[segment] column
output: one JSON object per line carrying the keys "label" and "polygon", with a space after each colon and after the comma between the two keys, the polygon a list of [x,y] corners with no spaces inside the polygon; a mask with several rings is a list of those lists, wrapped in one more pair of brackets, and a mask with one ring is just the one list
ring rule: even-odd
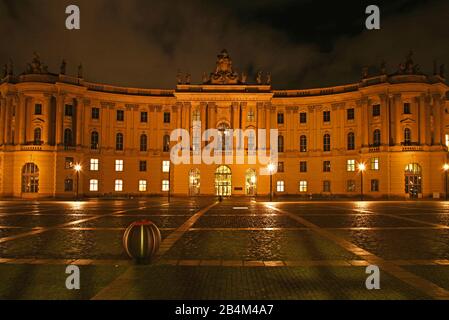
{"label": "column", "polygon": [[16,109],[15,122],[16,126],[15,127],[15,131],[18,137],[16,143],[20,145],[24,143],[25,123],[25,112],[26,98],[23,94],[19,94],[19,103]]}
{"label": "column", "polygon": [[402,99],[400,94],[395,94],[394,97],[394,106],[393,111],[395,114],[395,143],[396,145],[400,145],[403,140],[403,132],[402,128],[400,124],[401,116],[402,111],[401,104]]}
{"label": "column", "polygon": [[437,145],[441,145],[442,141],[443,141],[441,135],[442,130],[441,129],[441,122],[442,120],[441,111],[443,108],[441,101],[441,98],[439,94],[437,94],[432,97],[434,98],[433,109],[434,122],[433,126],[434,132],[434,144]]}
{"label": "column", "polygon": [[63,144],[63,134],[64,114],[64,110],[65,95],[61,94],[56,97],[56,145],[58,146]]}
{"label": "column", "polygon": [[381,139],[381,143],[388,146],[390,141],[389,140],[389,132],[388,128],[389,118],[389,109],[387,97],[384,93],[379,95],[381,108],[382,111],[381,114],[381,135],[382,133]]}
{"label": "column", "polygon": [[76,135],[75,146],[81,146],[82,144],[82,127],[84,112],[84,102],[82,98],[77,98],[76,101],[76,106],[75,110],[76,116]]}
{"label": "column", "polygon": [[[0,123],[5,123],[5,118],[6,112],[5,114],[6,104],[6,98],[1,98],[0,101]],[[5,132],[4,130],[0,130],[0,145],[4,145],[5,143]]]}

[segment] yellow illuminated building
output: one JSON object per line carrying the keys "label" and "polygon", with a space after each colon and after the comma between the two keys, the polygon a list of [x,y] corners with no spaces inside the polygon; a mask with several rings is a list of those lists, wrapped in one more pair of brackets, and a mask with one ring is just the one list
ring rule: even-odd
{"label": "yellow illuminated building", "polygon": [[[36,198],[45,197],[73,197],[78,193],[86,197],[109,196],[141,196],[174,194],[178,196],[211,195],[269,195],[270,176],[259,174],[260,164],[192,164],[170,165],[170,133],[180,127],[192,133],[194,121],[201,121],[202,129],[217,128],[224,132],[231,129],[279,129],[279,162],[277,171],[272,177],[274,195],[293,195],[307,199],[343,197],[359,197],[362,177],[364,198],[438,198],[445,193],[445,174],[443,167],[447,161],[449,134],[448,89],[442,71],[427,75],[420,73],[409,56],[396,73],[387,74],[383,68],[377,75],[364,74],[360,82],[336,87],[301,90],[272,90],[270,74],[259,73],[254,81],[249,81],[246,75],[234,72],[230,58],[225,50],[218,57],[216,70],[203,78],[202,84],[191,84],[190,75],[179,74],[176,89],[168,90],[127,88],[93,83],[83,80],[81,67],[77,77],[67,76],[63,65],[59,74],[49,73],[36,55],[26,72],[16,77],[7,69],[0,85],[0,194],[4,197]],[[191,141],[193,146],[205,146],[205,142]],[[77,178],[76,163],[81,167]]]}

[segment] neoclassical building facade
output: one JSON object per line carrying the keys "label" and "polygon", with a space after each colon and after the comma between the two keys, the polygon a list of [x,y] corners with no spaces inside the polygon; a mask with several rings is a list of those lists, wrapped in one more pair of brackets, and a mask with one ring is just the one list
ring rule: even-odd
{"label": "neoclassical building facade", "polygon": [[[360,82],[336,87],[301,90],[272,90],[270,74],[258,73],[255,81],[249,81],[246,75],[235,73],[229,55],[224,51],[219,54],[215,71],[204,75],[201,84],[191,84],[190,75],[178,74],[176,88],[168,90],[127,88],[87,82],[83,79],[81,66],[77,76],[66,75],[64,61],[58,74],[49,73],[36,54],[24,74],[14,75],[11,65],[6,68],[0,85],[0,196],[5,197],[34,198],[57,197],[149,196],[154,195],[198,196],[202,195],[245,196],[266,195],[270,193],[270,175],[260,175],[261,164],[184,164],[174,165],[170,162],[171,132],[179,128],[192,132],[195,121],[201,121],[201,131],[217,127],[223,135],[231,129],[278,129],[278,163],[276,172],[272,175],[272,191],[276,196],[291,195],[307,199],[343,197],[387,198],[394,199],[443,197],[446,190],[444,165],[448,160],[449,130],[449,104],[443,67],[429,76],[420,72],[409,55],[396,72],[388,74],[383,66],[374,76],[365,70]],[[205,146],[207,142],[191,141],[193,155],[196,146]]]}

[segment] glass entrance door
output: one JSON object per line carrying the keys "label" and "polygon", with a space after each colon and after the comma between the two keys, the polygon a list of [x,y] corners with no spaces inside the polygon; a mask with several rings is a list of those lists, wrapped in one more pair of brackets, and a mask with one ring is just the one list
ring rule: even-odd
{"label": "glass entrance door", "polygon": [[217,196],[231,196],[232,190],[232,174],[230,168],[226,166],[221,166],[216,170],[215,177],[215,191]]}

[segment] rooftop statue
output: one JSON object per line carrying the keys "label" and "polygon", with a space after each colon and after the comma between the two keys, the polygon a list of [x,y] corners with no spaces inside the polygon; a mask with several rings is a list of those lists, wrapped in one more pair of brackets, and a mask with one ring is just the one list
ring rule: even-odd
{"label": "rooftop statue", "polygon": [[232,65],[232,61],[226,50],[223,50],[217,57],[217,61],[216,68],[215,72],[211,74],[210,79],[211,84],[239,84],[239,76],[233,69]]}
{"label": "rooftop statue", "polygon": [[40,58],[39,54],[36,52],[34,52],[32,61],[27,66],[26,74],[44,74],[48,73],[47,66],[43,65]]}

